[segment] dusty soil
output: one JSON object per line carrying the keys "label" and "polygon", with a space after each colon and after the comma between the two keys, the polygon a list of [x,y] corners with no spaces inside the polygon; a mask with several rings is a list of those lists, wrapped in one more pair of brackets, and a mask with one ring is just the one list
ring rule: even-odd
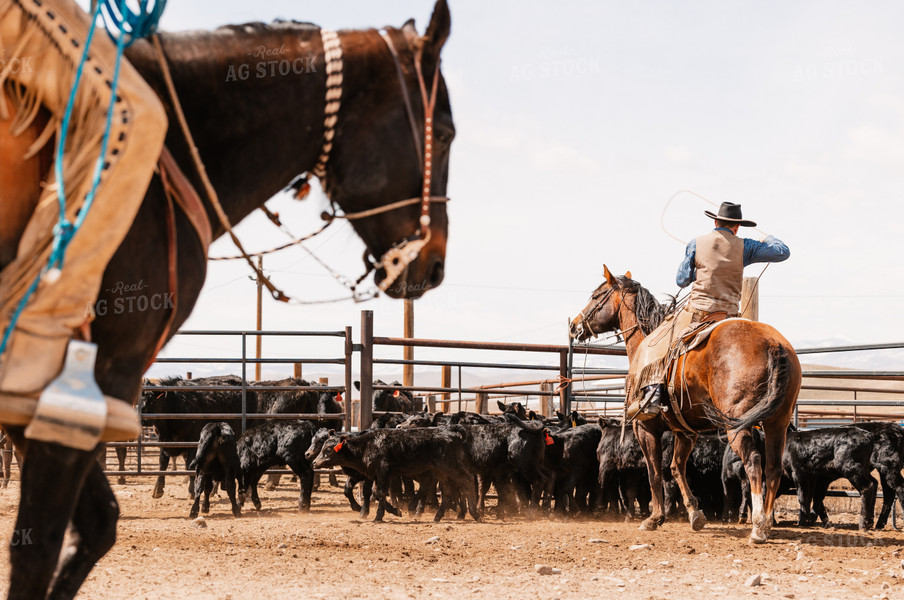
{"label": "dusty soil", "polygon": [[[904,598],[904,533],[890,529],[862,534],[853,526],[854,514],[834,515],[841,524],[828,528],[800,529],[788,526],[776,530],[773,540],[762,546],[747,545],[747,526],[712,524],[694,534],[685,522],[669,522],[658,532],[639,532],[636,523],[593,521],[514,520],[501,522],[491,517],[485,522],[445,520],[439,524],[389,516],[384,524],[358,521],[337,488],[322,487],[314,496],[314,508],[307,514],[297,512],[297,488],[286,479],[276,492],[262,492],[263,511],[246,510],[240,519],[233,519],[224,493],[213,504],[204,529],[187,518],[190,505],[184,477],[169,478],[164,499],[152,500],[150,480],[132,478],[127,485],[113,485],[122,508],[118,544],[99,563],[84,586],[80,598],[178,599],[321,598],[511,598],[568,599],[610,597],[650,599],[671,598],[794,598],[799,599]],[[19,493],[16,481],[0,494],[0,527],[11,532]],[[5,544],[0,557],[2,589],[9,578]],[[745,586],[752,575],[766,573],[760,586]],[[547,576],[537,573],[537,564],[560,571]]]}

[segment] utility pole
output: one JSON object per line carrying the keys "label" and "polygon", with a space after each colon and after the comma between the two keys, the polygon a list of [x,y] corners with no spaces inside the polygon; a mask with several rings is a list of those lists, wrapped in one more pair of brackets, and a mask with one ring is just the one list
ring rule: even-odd
{"label": "utility pole", "polygon": [[[256,277],[257,291],[257,302],[256,329],[262,331],[262,296],[263,284],[262,280],[263,268],[263,260],[262,256],[258,256],[258,276]],[[262,352],[262,336],[257,334],[256,345],[256,359],[260,360]],[[261,362],[255,363],[255,381],[261,381]]]}
{"label": "utility pole", "polygon": [[[414,338],[414,301],[411,299],[404,299],[404,317],[403,338]],[[407,387],[413,386],[413,374],[414,364],[405,364],[403,367],[403,385]],[[414,359],[414,350],[413,346],[405,346],[403,350],[403,359],[409,361]]]}

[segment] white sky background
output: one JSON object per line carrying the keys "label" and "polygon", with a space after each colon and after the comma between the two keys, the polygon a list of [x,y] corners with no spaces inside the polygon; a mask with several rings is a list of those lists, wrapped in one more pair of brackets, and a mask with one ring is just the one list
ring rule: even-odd
{"label": "white sky background", "polygon": [[[445,283],[416,303],[417,337],[566,344],[566,320],[584,306],[606,263],[617,274],[627,271],[656,294],[675,293],[674,273],[685,249],[660,229],[660,216],[670,196],[688,188],[712,200],[740,202],[746,215],[791,246],[791,260],[770,267],[760,282],[760,315],[798,346],[835,341],[867,343],[904,339],[902,245],[904,231],[904,41],[900,34],[904,5],[899,2],[579,2],[450,0],[453,32],[442,57],[458,135],[453,145],[448,189],[450,224]],[[164,29],[209,28],[228,23],[291,17],[334,29],[397,25],[414,16],[423,32],[432,10],[431,1],[180,1],[169,2]],[[206,286],[186,329],[254,329],[255,287],[242,264],[211,263]],[[382,299],[365,304],[289,307],[267,299],[264,305],[264,329],[340,329],[352,324],[358,336],[361,308],[374,310],[377,335],[402,335],[402,302]],[[315,262],[297,248],[264,261],[276,284],[304,299],[335,298],[345,293]],[[362,244],[345,224],[309,244],[320,257],[354,279],[361,272]],[[701,212],[710,206],[685,194],[674,201],[664,217],[668,229],[683,240],[707,232],[712,223]],[[298,236],[316,228],[325,203],[315,183],[315,192],[303,205],[280,196],[269,203]],[[279,242],[279,233],[255,214],[236,230],[248,248],[261,249]],[[266,354],[337,354],[341,343],[265,341]],[[213,354],[223,341],[178,338],[161,356]],[[457,356],[472,360],[491,358],[465,353],[419,351],[418,357]],[[233,254],[231,242],[219,240],[210,255]]]}

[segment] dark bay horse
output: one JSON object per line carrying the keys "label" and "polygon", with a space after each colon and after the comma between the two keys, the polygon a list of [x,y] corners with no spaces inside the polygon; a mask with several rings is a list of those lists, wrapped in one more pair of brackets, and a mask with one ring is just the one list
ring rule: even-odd
{"label": "dark bay horse", "polygon": [[[231,223],[237,223],[283,188],[298,174],[313,170],[323,149],[326,76],[321,32],[316,26],[289,22],[224,27],[212,32],[161,34],[161,40],[186,117],[211,180]],[[437,65],[451,26],[446,0],[438,0],[425,35],[418,35],[411,20],[400,29],[386,28],[398,55],[398,62],[377,30],[338,32],[344,65],[341,102],[324,186],[331,202],[350,214],[421,196],[424,175],[415,138],[423,140],[424,110],[414,63],[417,54],[428,86],[433,72],[439,78],[434,116],[433,171],[429,193],[443,197],[446,189],[449,151],[454,131],[448,95]],[[138,399],[143,371],[153,358],[161,335],[168,339],[188,317],[204,283],[207,254],[186,216],[175,210],[176,286],[171,290],[167,257],[172,247],[167,225],[168,204],[160,179],[156,175],[129,233],[106,269],[96,317],[90,335],[98,347],[96,378],[104,393],[117,398]],[[28,532],[30,544],[12,544],[9,598],[73,598],[96,562],[113,546],[120,509],[94,453],[25,439],[22,426],[8,430],[26,457],[21,476],[21,500],[15,529]],[[430,241],[387,294],[393,297],[416,297],[442,281],[447,227],[445,204],[431,205]],[[0,191],[4,212],[22,207],[23,198],[33,198],[31,207],[19,211],[28,217],[54,143],[35,159],[43,161],[29,171],[13,163],[21,154],[11,150],[29,146],[40,130],[39,124],[14,139],[5,123],[0,123],[0,171],[18,173],[19,188]],[[355,230],[376,259],[420,228],[421,207],[413,204],[352,222]],[[204,190],[168,100],[152,45],[143,41],[130,48],[128,58],[161,96],[171,120],[166,145],[196,190]],[[145,310],[113,310],[124,289],[137,289],[144,298],[175,293],[175,307],[144,302]],[[0,269],[14,252],[25,218],[0,226]],[[215,238],[224,233],[210,206],[206,206]]]}
{"label": "dark bay horse", "polygon": [[[716,326],[706,342],[679,358],[675,395],[689,402],[682,404],[681,413],[686,423],[695,431],[728,429],[731,447],[742,460],[751,485],[753,517],[750,539],[753,543],[766,542],[770,532],[772,511],[782,473],[782,457],[788,425],[792,417],[801,383],[801,367],[792,346],[777,330],[767,324],[741,320],[730,320]],[[670,307],[657,302],[650,292],[629,276],[615,277],[604,267],[605,281],[593,292],[590,302],[571,324],[571,336],[581,341],[603,332],[622,332],[630,362],[635,355],[641,340],[659,325]],[[646,460],[653,497],[653,513],[641,525],[641,530],[653,530],[664,522],[662,471],[662,433],[670,429],[676,434],[671,471],[680,488],[694,530],[704,527],[705,520],[687,482],[685,468],[696,439],[669,410],[648,421],[634,421],[633,428]],[[766,442],[764,458],[753,443],[751,427],[761,422]]]}

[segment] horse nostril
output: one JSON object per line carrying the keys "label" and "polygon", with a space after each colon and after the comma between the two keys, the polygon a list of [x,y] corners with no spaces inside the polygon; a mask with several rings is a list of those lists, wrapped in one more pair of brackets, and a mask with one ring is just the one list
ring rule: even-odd
{"label": "horse nostril", "polygon": [[431,287],[438,287],[444,278],[444,262],[442,258],[437,258],[432,265],[428,275],[428,282]]}

